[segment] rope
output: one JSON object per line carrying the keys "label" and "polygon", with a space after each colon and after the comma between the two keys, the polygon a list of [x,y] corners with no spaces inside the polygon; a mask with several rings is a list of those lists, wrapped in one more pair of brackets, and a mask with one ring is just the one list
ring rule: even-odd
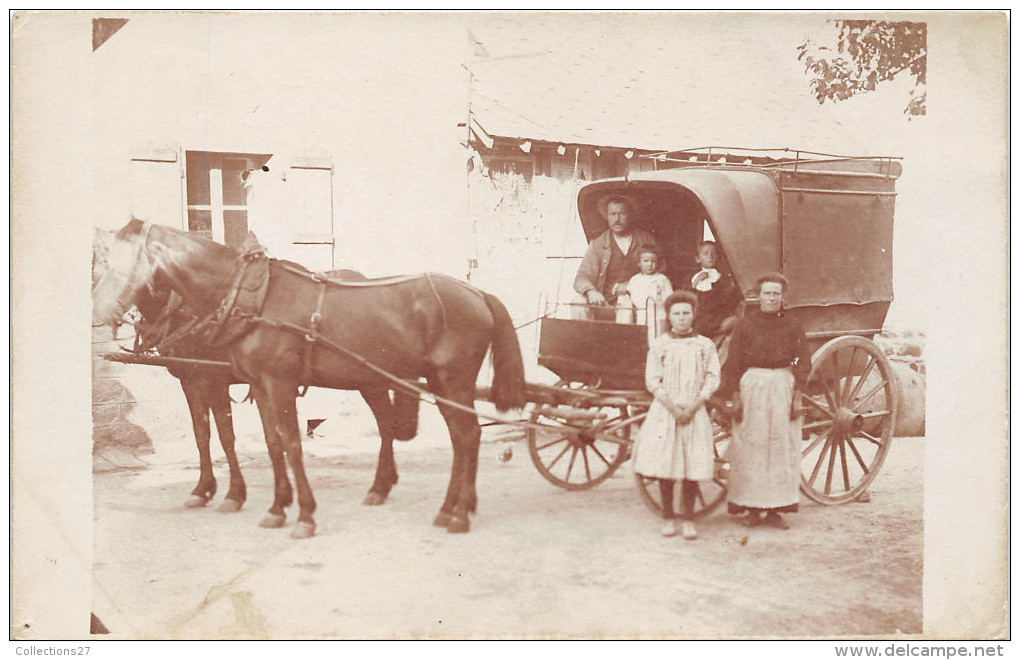
{"label": "rope", "polygon": [[168,337],[161,340],[156,340],[145,349],[151,351],[157,351],[161,354],[165,353],[167,349],[184,338],[193,335],[197,335],[205,331],[206,326],[212,321],[214,315],[210,315],[205,318],[200,320],[196,318],[184,324]]}
{"label": "rope", "polygon": [[517,331],[535,323],[546,317],[544,316],[539,316],[520,325],[514,326],[514,330]]}
{"label": "rope", "polygon": [[[244,273],[251,258],[260,252],[250,252],[239,255],[236,261],[239,265],[238,270],[230,273],[229,277],[233,278],[233,283],[221,302],[210,314],[200,319],[196,318],[183,326],[169,336],[152,343],[146,350],[163,352],[170,346],[184,338],[206,331],[206,326],[213,322],[232,302],[241,285]],[[154,223],[144,222],[139,257],[143,253],[151,269],[155,269],[154,259],[148,248],[148,238]],[[223,314],[223,318],[215,332],[210,335],[209,340],[214,339],[220,327],[226,322],[227,314]],[[183,309],[184,301],[182,297],[177,309]],[[162,313],[159,318],[163,317]]]}
{"label": "rope", "polygon": [[[397,376],[373,364],[360,355],[320,335],[316,340],[326,347],[351,359],[367,369],[389,381],[396,386],[415,395],[420,399],[433,405],[444,405],[459,411],[468,413],[476,417],[491,420],[502,424],[547,431],[551,428],[555,430],[576,433],[583,429],[573,426],[558,424],[538,424],[524,420],[512,419],[488,413],[477,411],[474,407],[468,406],[428,391],[418,385]],[[300,336],[306,335],[308,329],[292,323],[253,315],[237,314],[255,322],[287,331]]]}
{"label": "rope", "polygon": [[[284,321],[266,318],[250,313],[231,310],[229,314],[222,314],[221,325],[229,318],[244,319],[288,331],[314,343],[320,343],[326,347],[349,358],[398,387],[433,405],[444,405],[479,418],[491,420],[497,423],[539,430],[555,430],[574,433],[584,430],[577,427],[559,424],[538,424],[524,420],[514,419],[477,411],[473,406],[468,406],[428,391],[416,384],[403,379],[373,364],[360,355],[321,335],[313,328],[310,333],[308,328]],[[352,282],[337,280],[304,270],[277,260],[273,260],[279,268],[314,281],[337,286],[383,286],[400,284],[425,277],[439,298],[430,273],[414,276],[397,277],[375,282]],[[174,333],[171,339],[175,342],[211,322],[227,307],[232,305],[234,294],[240,286],[246,266],[246,255],[241,255],[238,259],[242,264],[231,288],[215,311],[183,332]],[[148,230],[152,227],[147,222],[141,249],[152,263],[147,248]],[[449,279],[484,297],[482,292],[453,278]],[[579,150],[575,150],[575,184],[578,154]],[[440,299],[440,305],[443,310],[444,326],[446,322],[446,315]],[[157,350],[154,345],[150,350]]]}

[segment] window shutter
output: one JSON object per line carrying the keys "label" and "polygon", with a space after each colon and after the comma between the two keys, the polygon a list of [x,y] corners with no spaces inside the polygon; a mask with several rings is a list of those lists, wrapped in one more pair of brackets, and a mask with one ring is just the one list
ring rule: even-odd
{"label": "window shutter", "polygon": [[177,228],[186,229],[182,185],[182,172],[179,151],[175,148],[137,150],[130,163],[131,197],[131,211],[134,216],[142,220],[163,224]]}
{"label": "window shutter", "polygon": [[289,215],[286,221],[291,233],[291,258],[313,270],[319,271],[332,270],[334,266],[334,246],[332,166],[328,160],[318,159],[295,159],[291,163],[286,183]]}

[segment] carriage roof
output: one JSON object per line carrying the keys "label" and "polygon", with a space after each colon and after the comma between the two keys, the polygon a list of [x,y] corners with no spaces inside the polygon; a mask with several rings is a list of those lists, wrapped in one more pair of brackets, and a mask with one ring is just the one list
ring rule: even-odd
{"label": "carriage roof", "polygon": [[[656,169],[621,178],[593,182],[583,187],[578,193],[578,211],[588,241],[608,228],[599,206],[611,194],[624,194],[636,204],[637,224],[659,235],[671,225],[700,212],[720,244],[741,289],[747,292],[764,272],[781,271],[792,281],[786,301],[788,308],[891,302],[892,298],[892,230],[896,180],[902,171],[898,159],[890,157],[850,157],[796,152],[793,157],[755,156],[740,162],[713,160],[711,148],[650,155]],[[684,217],[676,209],[685,205],[692,210]]]}

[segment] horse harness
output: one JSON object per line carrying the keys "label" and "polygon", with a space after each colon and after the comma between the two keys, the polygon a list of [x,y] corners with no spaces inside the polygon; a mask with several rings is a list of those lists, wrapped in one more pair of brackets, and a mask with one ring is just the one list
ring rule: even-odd
{"label": "horse harness", "polygon": [[[483,412],[429,391],[416,382],[401,378],[375,365],[357,353],[323,336],[320,331],[325,294],[328,286],[353,287],[371,287],[390,286],[422,279],[427,281],[440,307],[445,328],[447,321],[446,311],[430,273],[382,278],[362,282],[332,278],[322,273],[313,273],[293,263],[269,258],[261,248],[243,253],[238,257],[239,267],[231,287],[221,303],[212,313],[201,319],[192,320],[165,338],[151,342],[145,350],[152,352],[163,351],[186,337],[204,338],[210,347],[222,346],[246,334],[259,325],[267,325],[304,337],[305,343],[302,359],[302,376],[298,391],[299,396],[306,394],[311,380],[312,354],[318,344],[350,359],[389,382],[396,387],[434,405],[443,405],[474,416],[523,428],[570,430],[569,426],[520,420],[511,420]],[[268,290],[270,271],[275,266],[320,284],[315,308],[309,318],[309,327],[261,316]],[[148,254],[147,241],[150,223],[146,223],[141,252]],[[484,293],[457,280],[453,280],[484,300]],[[181,309],[182,304],[165,310],[160,319]],[[639,421],[645,415],[636,415],[629,422]]]}
{"label": "horse harness", "polygon": [[[263,250],[253,250],[238,256],[239,267],[228,292],[217,309],[204,318],[191,320],[172,333],[141,344],[136,340],[136,352],[142,350],[166,352],[169,347],[187,337],[199,337],[210,347],[224,346],[235,341],[258,326],[268,326],[286,331],[304,338],[298,394],[304,396],[310,386],[314,362],[314,351],[319,345],[352,359],[360,365],[419,395],[431,395],[427,392],[374,365],[361,356],[324,336],[321,332],[325,296],[329,286],[350,287],[371,287],[390,286],[425,279],[440,305],[444,328],[447,322],[445,307],[430,273],[382,278],[362,282],[333,278],[324,273],[312,272],[290,262],[268,258]],[[319,284],[314,308],[305,326],[263,316],[262,310],[267,296],[271,270],[274,267],[313,281]],[[153,326],[169,325],[170,317],[181,309],[183,300],[175,304],[168,304]],[[485,296],[482,292],[470,287],[478,296]]]}

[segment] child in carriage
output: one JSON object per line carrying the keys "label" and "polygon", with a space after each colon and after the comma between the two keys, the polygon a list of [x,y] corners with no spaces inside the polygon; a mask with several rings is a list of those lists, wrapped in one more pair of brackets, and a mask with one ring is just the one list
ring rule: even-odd
{"label": "child in carriage", "polygon": [[736,309],[741,300],[740,292],[731,275],[721,273],[716,267],[718,260],[718,249],[715,241],[702,241],[698,247],[696,262],[701,267],[691,278],[691,289],[696,293],[698,300],[698,317],[695,324],[695,330],[700,334],[714,339],[731,331],[736,321]]}
{"label": "child in carriage", "polygon": [[[638,250],[640,272],[631,277],[627,284],[627,295],[620,296],[617,305],[617,323],[636,323],[643,326],[646,322],[655,324],[653,336],[657,336],[666,330],[668,324],[663,304],[665,300],[674,290],[667,276],[658,271],[660,258],[658,249],[651,245],[643,245]],[[654,319],[646,319],[649,300],[654,301]]]}
{"label": "child in carriage", "polygon": [[698,494],[698,481],[712,480],[714,468],[713,430],[705,404],[720,383],[720,366],[716,348],[711,340],[694,332],[693,328],[698,308],[697,297],[690,291],[677,291],[667,297],[664,304],[670,328],[651,343],[646,364],[646,388],[654,395],[647,417],[641,428],[634,449],[634,470],[639,474],[658,480],[666,521],[660,532],[666,537],[677,533],[673,503],[675,481],[681,481],[682,521],[681,526],[683,537],[689,540],[698,538],[693,518],[695,501]]}

